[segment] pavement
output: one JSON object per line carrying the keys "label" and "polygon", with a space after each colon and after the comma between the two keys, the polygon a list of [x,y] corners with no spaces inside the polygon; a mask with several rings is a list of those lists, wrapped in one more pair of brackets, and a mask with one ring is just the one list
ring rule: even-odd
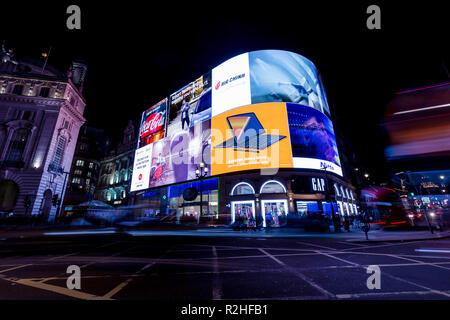
{"label": "pavement", "polygon": [[374,242],[428,240],[450,237],[450,230],[442,231],[433,230],[432,234],[428,229],[410,230],[370,230],[368,234],[368,241],[363,231],[357,229],[353,229],[349,232],[344,231],[337,233],[330,231],[306,231],[302,229],[294,228],[273,228],[268,231],[264,230],[256,231],[236,231],[226,227],[219,227],[209,228],[205,227],[193,228],[170,228],[166,227],[144,228],[122,228],[74,227],[59,225],[25,227],[10,229],[0,228],[0,241],[8,239],[12,239],[16,238],[20,239],[44,236],[95,234],[122,234],[137,237],[162,236],[205,237],[220,237],[273,238],[334,238],[346,241],[358,243]]}

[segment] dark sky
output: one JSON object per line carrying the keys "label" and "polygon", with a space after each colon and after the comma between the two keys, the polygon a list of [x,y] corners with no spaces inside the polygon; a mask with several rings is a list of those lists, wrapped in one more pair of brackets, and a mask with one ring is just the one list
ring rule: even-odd
{"label": "dark sky", "polygon": [[[426,2],[395,1],[395,6],[391,3],[376,1],[334,1],[329,3],[321,1],[256,1],[186,2],[182,5],[172,1],[161,1],[160,5],[143,5],[149,1],[105,2],[94,7],[93,1],[41,2],[31,4],[11,3],[0,11],[0,38],[16,49],[17,55],[39,56],[42,51],[52,46],[49,63],[64,70],[72,59],[83,58],[88,64],[85,94],[87,102],[85,116],[91,126],[104,128],[115,142],[129,119],[137,119],[144,110],[227,59],[244,52],[263,49],[279,49],[292,51],[305,56],[314,62],[322,75],[330,106],[336,115],[336,124],[366,164],[377,173],[383,173],[383,150],[386,142],[379,124],[382,119],[386,104],[395,91],[449,80],[441,65],[444,61],[450,69],[448,35],[450,30],[445,2]],[[82,31],[66,30],[66,9],[69,4],[77,4],[81,7]],[[366,25],[366,7],[372,3],[381,6],[381,30],[367,30]]]}

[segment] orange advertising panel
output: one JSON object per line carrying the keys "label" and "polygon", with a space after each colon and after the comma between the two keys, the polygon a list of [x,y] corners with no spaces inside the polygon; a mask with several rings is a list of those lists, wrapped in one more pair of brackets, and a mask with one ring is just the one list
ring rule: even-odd
{"label": "orange advertising panel", "polygon": [[267,168],[293,168],[293,163],[286,107],[285,103],[262,103],[236,108],[220,114],[212,118],[211,129],[211,175],[215,175],[237,171]]}

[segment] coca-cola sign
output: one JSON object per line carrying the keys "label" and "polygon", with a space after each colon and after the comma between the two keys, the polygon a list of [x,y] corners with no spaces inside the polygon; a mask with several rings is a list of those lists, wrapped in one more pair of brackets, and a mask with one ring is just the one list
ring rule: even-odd
{"label": "coca-cola sign", "polygon": [[141,139],[149,135],[159,131],[163,129],[165,125],[166,111],[167,103],[167,99],[164,99],[144,112],[142,117],[141,128],[141,132],[140,137]]}
{"label": "coca-cola sign", "polygon": [[152,133],[159,131],[163,126],[163,118],[161,114],[159,113],[153,113],[152,115],[148,117],[144,124],[143,129],[142,127],[141,138],[142,138]]}

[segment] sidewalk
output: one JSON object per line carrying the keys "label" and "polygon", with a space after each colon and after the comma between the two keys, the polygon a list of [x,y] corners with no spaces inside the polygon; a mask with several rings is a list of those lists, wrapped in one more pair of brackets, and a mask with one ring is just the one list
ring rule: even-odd
{"label": "sidewalk", "polygon": [[361,231],[357,230],[346,232],[335,233],[331,231],[314,232],[296,228],[273,228],[268,231],[263,230],[259,231],[235,231],[230,228],[225,227],[207,228],[192,228],[188,229],[174,228],[127,228],[121,229],[113,227],[104,228],[98,227],[66,227],[54,225],[52,226],[42,226],[31,228],[10,230],[0,229],[0,241],[15,239],[33,238],[40,237],[82,235],[109,235],[113,234],[137,237],[167,236],[202,237],[226,237],[261,238],[334,238],[355,243],[378,242],[389,241],[389,242],[439,239],[443,238],[450,237],[450,231],[440,232],[434,231],[433,235],[429,230],[386,231],[384,230],[373,230],[369,231],[368,236],[369,240],[366,240],[365,234]]}

